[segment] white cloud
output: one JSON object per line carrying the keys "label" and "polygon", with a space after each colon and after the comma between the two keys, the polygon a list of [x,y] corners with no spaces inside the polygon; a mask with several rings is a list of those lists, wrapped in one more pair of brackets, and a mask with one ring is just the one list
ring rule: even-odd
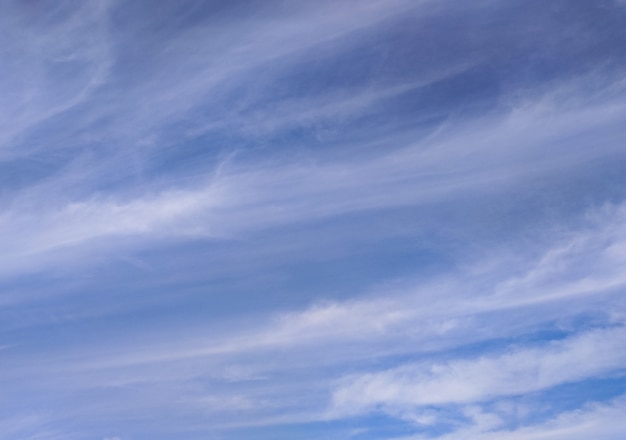
{"label": "white cloud", "polygon": [[381,372],[347,377],[334,394],[333,400],[334,412],[356,413],[381,408],[407,407],[488,401],[501,396],[520,395],[552,387],[563,383],[574,382],[603,375],[626,368],[626,352],[620,348],[626,346],[626,327],[592,331],[537,347],[511,350],[503,354],[490,354],[476,358],[406,365]]}
{"label": "white cloud", "polygon": [[456,429],[451,433],[433,437],[420,436],[403,437],[396,440],[422,440],[435,438],[439,440],[454,440],[460,438],[471,440],[584,440],[592,439],[615,440],[622,440],[626,431],[626,398],[622,396],[606,403],[591,403],[580,409],[561,413],[546,422],[534,424],[526,424],[518,428],[509,430],[500,428],[496,425],[484,425],[474,420],[469,424]]}
{"label": "white cloud", "polygon": [[[355,212],[378,211],[404,206],[427,207],[432,203],[492,190],[495,185],[515,185],[519,178],[549,172],[554,163],[541,157],[539,152],[556,138],[569,137],[572,129],[595,129],[601,126],[611,133],[625,112],[623,108],[605,102],[599,108],[567,111],[551,116],[550,124],[545,124],[546,110],[530,106],[502,120],[483,120],[462,131],[443,134],[407,147],[397,147],[371,158],[306,165],[298,161],[273,160],[250,167],[225,162],[218,166],[214,176],[202,176],[191,186],[174,188],[161,183],[155,188],[131,189],[126,193],[68,199],[65,195],[69,187],[84,185],[88,188],[96,183],[85,169],[69,175],[61,175],[20,192],[20,198],[0,217],[0,237],[13,254],[11,264],[4,265],[7,272],[21,255],[33,256],[69,246],[82,246],[96,238],[124,235],[138,237],[137,245],[160,237],[219,236],[238,236],[281,226],[332,218]],[[570,150],[570,145],[553,144],[552,150],[568,147],[568,157],[573,167],[584,163],[589,154],[587,149]],[[608,154],[617,147],[613,141],[600,149]],[[29,262],[37,269],[38,258],[29,258]],[[77,253],[80,261],[85,259],[84,253]],[[457,167],[454,173],[444,171]]]}
{"label": "white cloud", "polygon": [[[170,337],[165,337],[160,345],[138,347],[118,356],[109,356],[103,365],[128,365],[220,355],[236,356],[245,353],[261,353],[278,349],[307,350],[311,347],[325,346],[330,359],[319,358],[316,362],[332,361],[333,357],[369,356],[372,351],[381,356],[392,353],[440,350],[478,341],[516,336],[526,331],[556,322],[566,327],[569,319],[579,314],[581,309],[602,315],[611,325],[624,321],[626,305],[615,293],[626,281],[623,271],[626,257],[619,249],[626,243],[623,207],[612,207],[590,217],[596,217],[584,230],[562,232],[562,236],[536,257],[532,255],[497,255],[478,272],[474,265],[446,274],[445,280],[408,282],[380,286],[352,300],[320,303],[305,309],[279,313],[258,320],[246,327],[231,331],[225,330],[209,340],[181,332],[169,346]],[[163,228],[170,220],[175,225],[182,221],[177,216],[187,214],[187,209],[200,209],[213,199],[191,198],[181,201],[182,211],[165,209],[162,205],[140,204],[124,205],[117,214],[101,219],[102,209],[92,211],[81,206],[76,210],[82,215],[74,221],[80,226],[80,221],[94,218],[103,229],[87,230],[91,234],[137,233],[140,228]],[[179,208],[178,197],[172,195],[170,201]],[[93,316],[94,311],[89,309],[84,316]],[[298,357],[307,358],[302,352]]]}
{"label": "white cloud", "polygon": [[[414,127],[441,115],[421,114],[411,124],[360,126],[344,144],[328,143],[312,154],[302,145],[273,149],[260,161],[243,154],[218,165],[214,174],[160,169],[180,143],[226,129],[252,143],[289,128],[323,125],[338,118],[353,121],[381,110],[387,102],[454,76],[478,62],[471,54],[441,69],[424,67],[409,81],[385,79],[322,95],[295,92],[275,100],[270,86],[297,69],[306,69],[313,53],[345,54],[346,48],[363,44],[362,33],[378,38],[408,14],[425,14],[447,8],[447,2],[370,0],[267,5],[241,20],[216,14],[214,22],[184,30],[170,30],[162,41],[152,34],[150,66],[136,83],[123,74],[141,68],[145,58],[124,66],[114,50],[125,45],[108,28],[108,1],[76,9],[49,32],[8,23],[24,50],[0,55],[9,78],[1,84],[0,158],[23,158],[41,165],[44,177],[22,175],[2,197],[0,280],[11,282],[16,274],[44,271],[50,278],[80,279],[84,265],[113,256],[148,271],[156,281],[134,298],[124,280],[113,280],[124,294],[92,294],[101,274],[83,284],[79,301],[60,299],[69,289],[16,284],[2,293],[3,328],[27,330],[6,332],[11,348],[2,368],[2,383],[31,392],[31,398],[66,402],[102,420],[132,408],[142,414],[170,413],[172,401],[178,402],[177,415],[200,409],[204,414],[251,413],[247,420],[229,419],[231,426],[323,419],[329,394],[335,390],[334,417],[378,409],[421,425],[435,425],[442,414],[423,405],[461,405],[470,425],[460,438],[567,438],[574,426],[589,436],[613,435],[624,427],[618,423],[606,431],[590,420],[606,421],[623,409],[623,403],[595,407],[541,426],[502,432],[503,418],[473,403],[522,394],[613,372],[624,367],[626,304],[619,291],[626,285],[626,208],[603,208],[583,228],[538,224],[531,244],[515,241],[510,254],[499,250],[449,252],[450,266],[440,279],[422,278],[327,294],[350,298],[295,306],[289,297],[278,310],[255,310],[241,321],[212,310],[196,310],[189,321],[168,312],[144,319],[165,287],[178,296],[180,283],[162,283],[159,265],[137,254],[149,248],[165,255],[168,246],[192,239],[230,239],[244,243],[236,252],[256,252],[259,271],[314,260],[317,226],[354,214],[387,219],[355,235],[366,244],[390,235],[412,238],[435,221],[445,233],[447,218],[431,214],[457,210],[456,202],[524,188],[532,181],[547,182],[556,174],[566,180],[595,159],[623,153],[625,108],[618,93],[600,95],[592,101],[576,92],[587,78],[523,105],[515,101],[510,113],[445,121],[427,135]],[[190,299],[175,303],[181,308],[194,306],[217,294],[230,301],[226,278],[242,278],[242,266],[223,260],[219,249],[205,246],[203,276],[185,282],[201,284]],[[478,342],[497,342],[549,328],[572,332],[568,340],[513,346],[463,358],[447,351]],[[44,142],[21,142],[35,127],[80,106],[81,111],[58,123]],[[47,67],[74,64],[85,66],[81,74],[58,81]],[[274,252],[286,226],[308,230],[280,252]],[[324,238],[329,244],[353,231],[352,223],[337,221]],[[18,338],[48,330],[39,315],[56,324],[55,331],[22,347]],[[223,144],[203,139],[202,154],[238,147]],[[395,230],[396,208],[412,207],[411,218]],[[397,355],[421,358],[434,354],[438,360],[413,362],[397,368]],[[581,316],[604,328],[576,334]],[[247,295],[272,295],[271,290],[254,284]],[[245,240],[262,236],[270,243],[263,250]],[[344,378],[337,390],[335,379],[349,371],[369,371]],[[463,219],[452,225],[456,232],[467,233]],[[121,326],[105,328],[107,313]],[[96,397],[103,398],[84,407],[75,403]],[[241,99],[230,99],[229,92],[243,90]],[[30,85],[23,95],[11,94],[25,84]],[[485,212],[482,219],[502,224]],[[65,419],[90,420],[63,413]],[[173,268],[185,272],[183,262]]]}
{"label": "white cloud", "polygon": [[[34,150],[31,146],[15,148],[17,137],[38,124],[85,102],[105,81],[113,62],[108,31],[108,16],[112,1],[95,1],[75,7],[58,1],[58,9],[66,9],[67,14],[58,14],[42,5],[41,9],[23,5],[4,5],[1,21],[5,36],[12,40],[3,42],[7,52],[0,53],[3,64],[3,79],[0,89],[3,99],[0,105],[0,157],[23,156]],[[60,79],[59,72],[72,72]],[[46,21],[36,15],[49,14]]]}

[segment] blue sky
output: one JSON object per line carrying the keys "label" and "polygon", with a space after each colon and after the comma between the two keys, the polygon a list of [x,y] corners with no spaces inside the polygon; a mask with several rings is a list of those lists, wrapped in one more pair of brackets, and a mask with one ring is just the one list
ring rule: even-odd
{"label": "blue sky", "polygon": [[228,1],[220,0],[109,1],[18,0],[0,3],[0,437],[10,440],[309,439],[470,440],[622,440],[626,434],[626,2],[622,0],[481,1],[413,0]]}

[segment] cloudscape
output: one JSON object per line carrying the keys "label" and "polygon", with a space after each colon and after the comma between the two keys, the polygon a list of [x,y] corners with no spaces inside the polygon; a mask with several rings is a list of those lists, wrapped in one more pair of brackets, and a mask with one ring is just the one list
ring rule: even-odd
{"label": "cloudscape", "polygon": [[442,0],[128,0],[7,0],[0,4],[0,436],[7,440],[327,439],[332,440],[621,440],[626,438],[626,5],[623,0],[478,0],[469,2]]}

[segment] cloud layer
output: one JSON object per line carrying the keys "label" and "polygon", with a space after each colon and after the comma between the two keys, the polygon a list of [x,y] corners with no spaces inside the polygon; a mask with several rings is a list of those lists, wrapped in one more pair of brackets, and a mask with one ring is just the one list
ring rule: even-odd
{"label": "cloud layer", "polygon": [[626,10],[620,1],[477,1],[463,6],[454,2],[387,0],[299,2],[257,1],[74,2],[41,0],[0,5],[0,244],[0,430],[7,439],[264,439],[616,439],[625,436],[626,347],[626,172],[626,51]]}

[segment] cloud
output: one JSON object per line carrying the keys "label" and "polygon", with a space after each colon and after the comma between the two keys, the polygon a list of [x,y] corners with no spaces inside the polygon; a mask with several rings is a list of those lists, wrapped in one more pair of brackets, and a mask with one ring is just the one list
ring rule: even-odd
{"label": "cloud", "polygon": [[334,394],[333,403],[336,412],[356,412],[388,407],[423,406],[487,401],[502,396],[526,394],[565,383],[583,380],[622,370],[626,367],[626,357],[620,349],[626,341],[626,330],[621,327],[584,333],[561,341],[555,341],[542,347],[515,349],[503,354],[482,356],[477,358],[452,360],[444,363],[433,363],[406,365],[382,372],[347,378]]}
{"label": "cloud", "polygon": [[[239,438],[246,437],[293,438],[304,432],[317,438],[420,436],[427,438],[566,438],[577,435],[614,437],[625,428],[615,418],[623,409],[623,398],[609,401],[624,385],[626,222],[623,185],[624,143],[623,18],[612,1],[599,4],[559,1],[547,8],[531,2],[458,4],[431,1],[201,2],[182,0],[162,3],[96,1],[76,7],[72,2],[25,2],[0,4],[0,77],[0,244],[0,385],[8,398],[0,402],[1,430],[19,438]],[[612,393],[589,392],[590,380],[611,381]],[[47,409],[44,416],[30,417],[32,409]],[[575,391],[554,397],[566,385]]]}
{"label": "cloud", "polygon": [[[60,2],[54,7],[48,5],[4,4],[3,22],[5,43],[8,53],[3,53],[2,59],[6,61],[2,84],[3,103],[0,107],[2,135],[0,139],[0,154],[3,159],[16,155],[22,155],[33,148],[18,150],[14,148],[18,136],[26,136],[26,131],[84,102],[105,82],[113,62],[109,41],[107,19],[111,6],[110,1],[95,1],[77,8],[69,6],[69,2]],[[54,39],[45,37],[54,34]],[[64,14],[59,14],[57,10],[63,10]]]}
{"label": "cloud", "polygon": [[[555,156],[554,162],[541,157],[540,150],[550,143],[553,150],[568,147],[569,166],[574,170],[583,165],[588,157],[588,150],[570,148],[570,144],[556,144],[553,139],[566,139],[574,129],[616,131],[616,123],[624,111],[622,107],[607,103],[593,109],[560,111],[543,109],[543,104],[521,109],[502,119],[478,121],[468,129],[439,135],[434,139],[390,150],[372,157],[308,165],[286,159],[266,161],[253,167],[229,160],[221,162],[192,185],[165,185],[113,194],[102,193],[69,199],[62,195],[78,182],[86,183],[84,171],[60,177],[20,192],[21,198],[0,219],[6,246],[12,250],[14,256],[35,256],[67,247],[88,246],[95,238],[136,236],[138,245],[165,237],[235,237],[283,226],[335,218],[351,214],[410,206],[429,208],[435,204],[492,191],[495,183],[506,188],[515,187],[520,180],[530,178],[545,179],[556,165],[563,167],[561,159]],[[602,154],[611,155],[616,144],[612,142],[601,148]],[[33,257],[29,262],[37,269],[38,259]],[[551,120],[548,126],[544,120],[548,114]],[[457,168],[452,173],[445,170]]]}
{"label": "cloud", "polygon": [[[617,440],[622,438],[626,425],[623,419],[623,415],[626,410],[625,400],[623,396],[605,403],[596,402],[587,404],[582,408],[572,411],[567,411],[545,422],[522,426],[518,428],[509,430],[486,426],[475,424],[461,428],[450,433],[435,437],[441,440],[449,440],[461,437],[470,440],[538,440],[547,438],[557,440],[581,440],[591,438],[600,438],[608,440]],[[401,437],[406,440],[411,439],[415,440],[429,438],[424,436]]]}
{"label": "cloud", "polygon": [[[165,338],[159,345],[130,348],[118,357],[108,353],[106,359],[84,367],[130,365],[227,355],[236,356],[245,353],[261,353],[282,349],[307,351],[312,347],[324,346],[331,356],[369,356],[373,351],[385,356],[394,353],[441,350],[482,340],[514,337],[532,329],[555,324],[566,330],[573,325],[570,321],[581,313],[581,308],[589,314],[599,316],[603,323],[613,325],[623,322],[626,304],[619,300],[619,292],[626,282],[621,269],[624,264],[624,208],[619,206],[603,208],[588,214],[589,220],[585,228],[563,231],[548,244],[544,243],[524,254],[502,254],[446,272],[445,277],[427,280],[406,280],[374,287],[368,292],[355,293],[356,297],[343,301],[316,302],[309,307],[270,314],[238,329],[227,327],[210,339],[192,336],[199,331],[197,326],[179,334],[171,346],[172,336]],[[138,211],[152,205],[130,205],[120,208],[119,218],[129,217],[129,229],[118,229],[117,234],[132,233],[159,223],[143,223]],[[179,215],[177,210],[167,210],[158,205],[161,216],[149,221],[170,221],[170,217]],[[185,200],[172,195],[173,206],[186,208]],[[120,227],[108,217],[102,228]],[[114,306],[102,309],[100,313],[120,313]],[[86,320],[97,312],[91,309],[84,311]],[[103,211],[98,211],[93,218],[100,219]],[[192,197],[190,206],[196,206],[197,199]],[[78,212],[91,212],[80,206]],[[83,311],[77,311],[74,316],[78,319]],[[303,352],[300,357],[308,359]]]}

